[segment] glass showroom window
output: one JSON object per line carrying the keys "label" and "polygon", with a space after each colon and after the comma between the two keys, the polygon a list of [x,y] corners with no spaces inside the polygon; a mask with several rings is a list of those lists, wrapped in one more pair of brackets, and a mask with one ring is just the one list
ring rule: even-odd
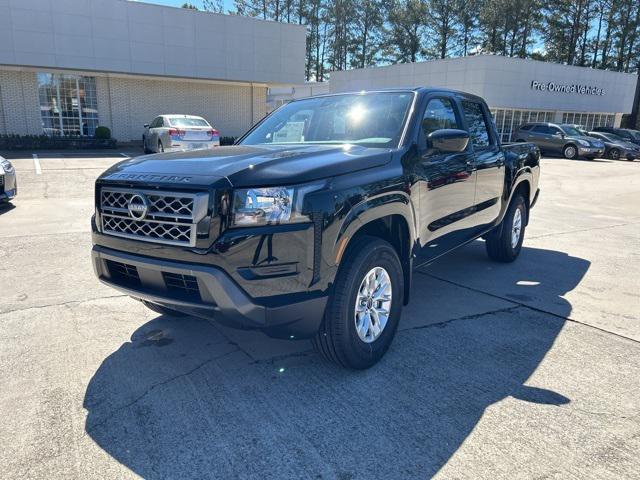
{"label": "glass showroom window", "polygon": [[98,123],[98,116],[95,78],[75,75],[38,73],[39,98],[43,132],[48,135],[71,136],[93,136]]}
{"label": "glass showroom window", "polygon": [[587,130],[591,130],[596,127],[602,126],[613,127],[615,120],[615,114],[583,113],[565,112],[563,115],[563,123],[582,125]]}
{"label": "glass showroom window", "polygon": [[554,118],[554,112],[548,111],[510,110],[512,109],[496,109],[491,111],[499,135],[502,142],[510,142],[514,130],[521,125],[530,122],[552,122]]}

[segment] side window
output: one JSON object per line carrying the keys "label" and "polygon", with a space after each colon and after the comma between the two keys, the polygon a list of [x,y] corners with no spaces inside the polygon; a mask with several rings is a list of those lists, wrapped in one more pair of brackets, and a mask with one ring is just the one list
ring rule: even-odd
{"label": "side window", "polygon": [[460,126],[457,120],[453,106],[449,99],[436,98],[429,101],[424,114],[422,122],[422,128],[425,138],[434,131],[441,129],[458,129]]}
{"label": "side window", "polygon": [[162,118],[160,117],[156,117],[153,121],[150,126],[150,128],[156,128],[160,126],[161,126]]}
{"label": "side window", "polygon": [[562,133],[562,132],[559,128],[555,127],[549,127],[549,133],[552,135],[561,135]]}
{"label": "side window", "polygon": [[526,124],[522,126],[521,125],[520,130],[528,131],[531,130],[532,126],[533,125]]}
{"label": "side window", "polygon": [[543,134],[549,134],[549,127],[545,125],[538,125],[533,128],[533,132]]}
{"label": "side window", "polygon": [[468,101],[462,101],[463,110],[469,129],[469,133],[471,141],[474,147],[480,148],[487,147],[491,144],[489,131],[481,105],[479,103]]}

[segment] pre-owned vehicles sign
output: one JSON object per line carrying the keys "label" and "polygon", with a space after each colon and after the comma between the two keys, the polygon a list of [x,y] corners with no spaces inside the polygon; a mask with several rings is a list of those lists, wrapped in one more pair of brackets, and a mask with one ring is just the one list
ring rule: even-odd
{"label": "pre-owned vehicles sign", "polygon": [[563,84],[552,82],[540,82],[534,79],[531,83],[531,89],[541,91],[555,93],[575,94],[586,95],[595,95],[600,96],[605,95],[605,89],[595,86],[576,84]]}

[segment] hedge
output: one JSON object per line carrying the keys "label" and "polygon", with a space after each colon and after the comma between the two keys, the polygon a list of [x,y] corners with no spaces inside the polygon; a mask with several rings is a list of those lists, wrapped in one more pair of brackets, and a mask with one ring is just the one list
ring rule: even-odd
{"label": "hedge", "polygon": [[67,136],[29,135],[11,135],[0,135],[0,150],[48,150],[71,149],[92,149],[113,148],[117,148],[117,140],[110,138],[97,138],[74,136]]}

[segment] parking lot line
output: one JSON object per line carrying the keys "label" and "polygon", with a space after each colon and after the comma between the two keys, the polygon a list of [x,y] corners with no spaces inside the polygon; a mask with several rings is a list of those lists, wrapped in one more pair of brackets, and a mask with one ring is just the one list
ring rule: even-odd
{"label": "parking lot line", "polygon": [[37,154],[32,154],[35,170],[35,171],[37,175],[41,175],[42,173],[40,162],[38,157]]}

